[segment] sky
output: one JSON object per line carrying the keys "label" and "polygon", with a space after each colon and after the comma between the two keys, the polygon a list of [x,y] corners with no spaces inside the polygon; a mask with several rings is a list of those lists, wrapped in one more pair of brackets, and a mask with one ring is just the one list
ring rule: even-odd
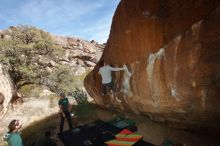
{"label": "sky", "polygon": [[113,16],[118,4],[121,0],[1,0],[0,9],[0,30],[6,29],[10,26],[25,25],[31,25],[56,35],[69,36],[78,37],[82,39],[89,40],[93,40],[103,43],[107,41],[109,34]]}

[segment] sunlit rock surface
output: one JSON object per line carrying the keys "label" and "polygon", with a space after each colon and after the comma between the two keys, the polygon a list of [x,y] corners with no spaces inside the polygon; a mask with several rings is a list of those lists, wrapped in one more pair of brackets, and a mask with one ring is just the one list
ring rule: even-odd
{"label": "sunlit rock surface", "polygon": [[86,88],[88,92],[94,99],[96,103],[103,107],[107,106],[106,101],[115,106],[120,110],[125,111],[130,111],[148,116],[153,120],[171,123],[178,123],[178,126],[183,125],[206,128],[219,128],[220,116],[220,19],[220,1],[216,0],[190,0],[184,1],[162,0],[121,0],[114,16],[109,37],[101,59],[117,67],[126,64],[127,70],[121,72],[113,73],[115,84],[117,101],[109,100],[112,96],[101,96],[101,78],[98,74],[98,64],[91,73],[86,78],[84,82]]}
{"label": "sunlit rock surface", "polygon": [[18,95],[12,82],[10,78],[8,73],[7,72],[4,68],[2,64],[0,64],[0,118],[2,118],[5,114],[7,111],[8,107],[12,101],[15,101],[18,97]]}

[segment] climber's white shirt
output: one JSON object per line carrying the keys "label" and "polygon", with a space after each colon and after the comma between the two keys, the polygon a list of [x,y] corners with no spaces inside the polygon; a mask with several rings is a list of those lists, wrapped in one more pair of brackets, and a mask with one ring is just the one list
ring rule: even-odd
{"label": "climber's white shirt", "polygon": [[102,84],[106,84],[111,82],[112,80],[111,71],[117,71],[124,70],[124,68],[114,68],[108,65],[104,66],[99,69],[99,73],[101,74],[102,80]]}

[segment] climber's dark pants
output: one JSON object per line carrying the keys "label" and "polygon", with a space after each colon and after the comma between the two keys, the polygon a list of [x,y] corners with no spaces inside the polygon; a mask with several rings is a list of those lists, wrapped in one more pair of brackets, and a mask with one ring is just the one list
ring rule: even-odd
{"label": "climber's dark pants", "polygon": [[61,116],[60,129],[60,133],[63,132],[64,122],[65,118],[66,118],[68,123],[69,129],[70,129],[74,128],[72,127],[71,116],[71,115],[69,111],[64,111],[65,116],[64,118],[61,112]]}
{"label": "climber's dark pants", "polygon": [[114,87],[113,81],[109,82],[111,83],[102,84],[102,92],[104,95],[111,90],[114,92],[113,86]]}

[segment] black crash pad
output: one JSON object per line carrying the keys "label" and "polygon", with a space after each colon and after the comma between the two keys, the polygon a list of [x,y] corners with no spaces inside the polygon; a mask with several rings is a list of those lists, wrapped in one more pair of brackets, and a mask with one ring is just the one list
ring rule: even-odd
{"label": "black crash pad", "polygon": [[[103,142],[114,139],[116,134],[123,130],[123,129],[117,127],[111,124],[98,120],[99,121],[92,122],[92,123],[77,127],[71,131],[69,130],[63,132],[59,134],[59,138],[62,140],[65,145],[66,146],[108,146]],[[155,146],[142,140],[139,140],[138,142],[133,145],[134,146]]]}

